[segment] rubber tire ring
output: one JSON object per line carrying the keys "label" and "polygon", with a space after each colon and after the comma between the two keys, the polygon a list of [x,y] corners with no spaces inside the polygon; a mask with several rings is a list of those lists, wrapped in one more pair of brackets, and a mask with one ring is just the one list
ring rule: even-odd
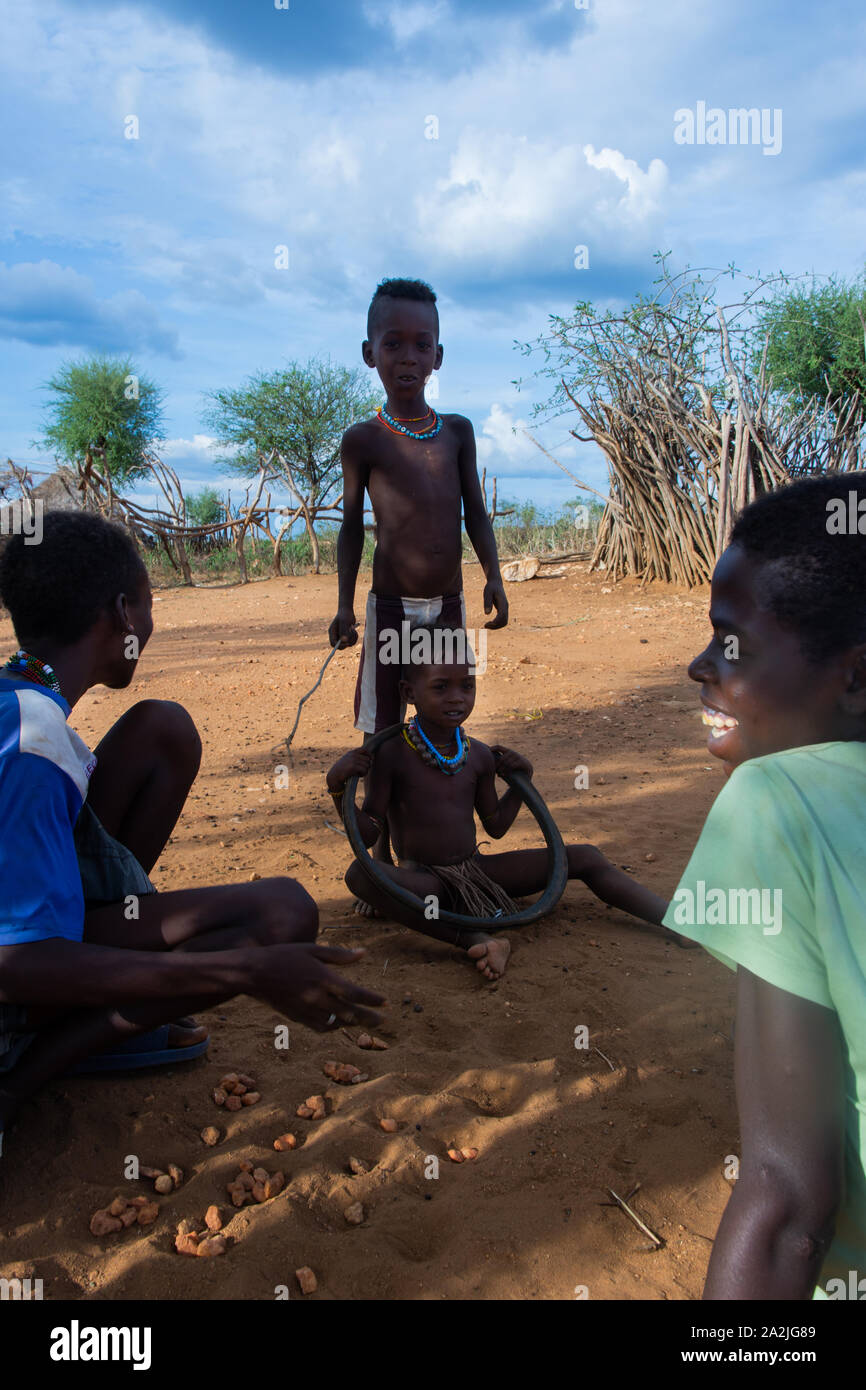
{"label": "rubber tire ring", "polygon": [[[568,878],[567,854],[561,835],[544,800],[529,778],[522,771],[499,774],[518,793],[538,824],[548,848],[549,870],[547,884],[538,900],[515,914],[495,917],[477,917],[440,910],[437,920],[459,927],[470,928],[493,927],[497,929],[523,927],[537,921],[552,911],[563,894]],[[359,830],[355,800],[358,776],[351,776],[345,784],[342,803],[344,824],[350,844],[357,860],[367,878],[395,902],[424,915],[425,901],[394,881],[382,866],[370,856]],[[362,746],[365,752],[374,753],[382,744],[399,734],[403,725],[398,723],[378,733]]]}

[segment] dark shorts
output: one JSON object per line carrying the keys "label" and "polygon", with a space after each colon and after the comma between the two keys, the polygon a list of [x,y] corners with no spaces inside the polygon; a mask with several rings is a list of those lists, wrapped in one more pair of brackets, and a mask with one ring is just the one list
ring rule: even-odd
{"label": "dark shorts", "polygon": [[[108,834],[89,804],[85,800],[74,829],[74,838],[86,908],[92,908],[115,902],[122,902],[128,895],[147,896],[157,890],[133,854],[125,846]],[[37,1035],[29,1030],[26,1006],[0,1002],[0,1075],[12,1069]]]}

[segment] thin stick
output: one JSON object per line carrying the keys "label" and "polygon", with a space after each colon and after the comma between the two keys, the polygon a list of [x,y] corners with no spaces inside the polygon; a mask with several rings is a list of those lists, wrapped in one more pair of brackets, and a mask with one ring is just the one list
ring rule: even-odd
{"label": "thin stick", "polygon": [[290,747],[299,723],[302,709],[305,703],[315,691],[321,683],[328,665],[336,653],[339,649],[339,645],[335,645],[331,649],[322,666],[317,680],[315,684],[307,694],[303,696],[299,703],[297,714],[293,727],[286,741],[287,747]]}
{"label": "thin stick", "polygon": [[608,1193],[612,1197],[619,1208],[629,1217],[642,1233],[646,1235],[653,1243],[655,1248],[662,1248],[664,1240],[653,1232],[636,1214],[628,1204],[611,1189],[607,1188]]}
{"label": "thin stick", "polygon": [[616,1069],[614,1065],[610,1060],[597,1046],[592,1049],[597,1052],[605,1061],[608,1065],[611,1071],[614,1072]]}

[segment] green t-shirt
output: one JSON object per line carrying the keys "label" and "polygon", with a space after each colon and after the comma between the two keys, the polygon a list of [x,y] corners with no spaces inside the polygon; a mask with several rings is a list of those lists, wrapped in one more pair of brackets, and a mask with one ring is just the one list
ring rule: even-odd
{"label": "green t-shirt", "polygon": [[855,1298],[866,1297],[866,842],[866,743],[832,742],[793,749],[747,761],[735,769],[712,806],[697,844],[664,919],[665,925],[698,942],[731,969],[739,965],[776,987],[836,1011],[846,1046],[846,1192],[836,1225],[836,1235],[822,1269],[816,1297]]}

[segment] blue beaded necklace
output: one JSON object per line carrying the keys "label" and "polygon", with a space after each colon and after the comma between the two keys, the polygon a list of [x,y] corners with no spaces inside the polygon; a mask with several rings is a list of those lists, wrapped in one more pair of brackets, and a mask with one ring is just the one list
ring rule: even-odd
{"label": "blue beaded necklace", "polygon": [[468,755],[470,740],[464,737],[459,726],[456,730],[457,751],[454,757],[448,759],[431,742],[421,727],[417,715],[408,722],[404,732],[404,738],[408,734],[407,741],[418,751],[425,752],[414,743],[414,737],[420,738],[427,751],[424,755],[427,761],[431,762],[448,775],[454,775],[464,764]]}
{"label": "blue beaded necklace", "polygon": [[442,416],[437,414],[431,407],[429,412],[433,417],[433,424],[424,431],[418,432],[409,430],[398,420],[390,415],[383,405],[377,412],[377,416],[392,432],[399,433],[411,438],[423,440],[437,436],[442,427]]}

